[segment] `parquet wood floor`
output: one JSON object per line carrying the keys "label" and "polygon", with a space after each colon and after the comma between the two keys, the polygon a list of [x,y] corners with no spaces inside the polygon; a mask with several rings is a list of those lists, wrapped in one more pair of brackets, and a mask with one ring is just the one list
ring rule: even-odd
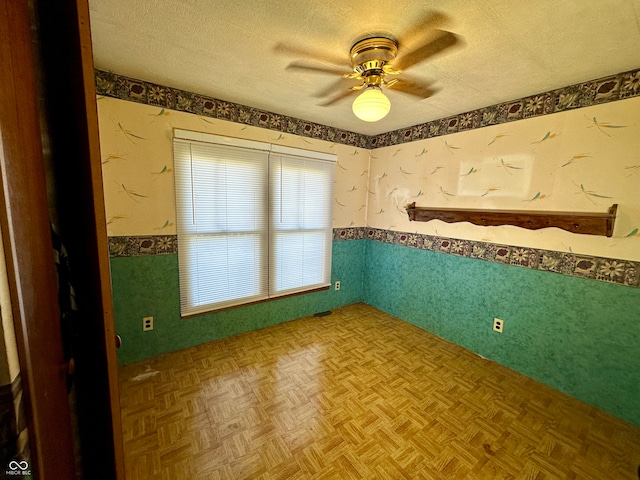
{"label": "parquet wood floor", "polygon": [[329,317],[309,317],[158,357],[122,368],[120,374],[127,480],[150,479],[176,480],[231,479],[412,479],[637,480],[640,461],[640,429],[366,305],[358,304],[337,309]]}

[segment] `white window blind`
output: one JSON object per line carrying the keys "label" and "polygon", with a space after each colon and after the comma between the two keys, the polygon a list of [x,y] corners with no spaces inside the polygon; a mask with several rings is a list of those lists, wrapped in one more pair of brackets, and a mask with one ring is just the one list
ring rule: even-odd
{"label": "white window blind", "polygon": [[330,284],[332,225],[332,194],[334,165],[321,160],[282,153],[272,153],[270,157],[270,179],[271,201],[270,230],[270,297],[278,296],[297,292],[314,287],[320,287]]}
{"label": "white window blind", "polygon": [[174,134],[174,157],[181,313],[185,316],[322,287],[330,285],[334,156],[249,141],[176,130]]}

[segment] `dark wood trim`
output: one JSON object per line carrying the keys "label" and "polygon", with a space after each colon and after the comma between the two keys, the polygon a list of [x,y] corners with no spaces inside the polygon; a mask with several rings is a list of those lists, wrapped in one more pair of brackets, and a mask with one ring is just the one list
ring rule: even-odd
{"label": "dark wood trim", "polygon": [[75,333],[77,399],[84,477],[94,479],[125,479],[124,457],[117,372],[116,345],[103,188],[89,10],[87,0],[36,0],[41,44],[42,65],[53,168],[60,233],[67,250],[75,289],[79,320]]}
{"label": "dark wood trim", "polygon": [[519,211],[439,208],[417,207],[415,202],[405,207],[410,220],[424,222],[437,219],[448,223],[469,222],[476,225],[489,226],[511,225],[534,230],[551,227],[563,229],[573,233],[608,236],[612,237],[617,210],[617,204],[612,205],[606,213],[578,212]]}
{"label": "dark wood trim", "polygon": [[0,159],[0,218],[15,331],[22,376],[31,456],[30,465],[35,477],[42,480],[75,479],[75,462],[73,453],[69,407],[67,398],[66,367],[63,354],[57,293],[57,284],[49,219],[39,113],[37,102],[37,86],[32,45],[29,0],[0,0]]}

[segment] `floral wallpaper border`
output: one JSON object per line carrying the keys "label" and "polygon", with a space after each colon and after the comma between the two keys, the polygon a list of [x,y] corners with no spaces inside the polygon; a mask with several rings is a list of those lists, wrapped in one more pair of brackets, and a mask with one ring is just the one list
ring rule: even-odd
{"label": "floral wallpaper border", "polygon": [[369,148],[371,137],[366,135],[347,131],[243,105],[144,81],[100,70],[95,70],[96,94],[194,114],[268,129],[286,133],[364,148]]}
{"label": "floral wallpaper border", "polygon": [[485,242],[448,238],[423,234],[392,231],[365,227],[364,238],[386,243],[477,259],[566,275],[637,287],[639,286],[640,270],[640,262],[606,258],[533,248],[496,244]]}
{"label": "floral wallpaper border", "polygon": [[128,257],[169,254],[175,254],[178,252],[177,241],[177,235],[149,235],[147,236],[112,236],[108,237],[109,253],[110,257]]}
{"label": "floral wallpaper border", "polygon": [[[636,287],[640,286],[640,262],[631,261],[516,246],[502,245],[484,242],[448,238],[423,234],[402,232],[364,227],[333,228],[333,241],[366,239],[413,248],[483,260],[498,263],[551,272],[577,277]],[[111,257],[127,257],[151,255],[173,254],[177,253],[177,235],[157,235],[155,236],[125,236],[109,237],[109,249]]]}
{"label": "floral wallpaper border", "polygon": [[372,138],[369,148],[394,145],[417,140],[445,135],[555,113],[640,96],[640,68],[614,75],[569,86],[554,90],[456,115],[438,120],[381,134]]}
{"label": "floral wallpaper border", "polygon": [[577,84],[441,119],[373,136],[369,136],[347,131],[201,95],[100,70],[95,70],[96,94],[121,99],[269,129],[363,148],[371,149],[440,136],[513,121],[640,96],[640,68],[610,76]]}

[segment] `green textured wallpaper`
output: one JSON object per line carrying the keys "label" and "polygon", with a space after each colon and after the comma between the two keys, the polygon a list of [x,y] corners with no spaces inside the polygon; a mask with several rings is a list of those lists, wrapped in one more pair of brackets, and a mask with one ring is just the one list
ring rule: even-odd
{"label": "green textured wallpaper", "polygon": [[[364,301],[369,304],[601,409],[640,426],[640,289],[599,282],[371,241],[366,244]],[[500,334],[492,330],[494,316],[505,320],[504,332]]]}
{"label": "green textured wallpaper", "polygon": [[[182,320],[179,310],[178,260],[175,254],[111,258],[111,264],[116,330],[123,340],[123,345],[118,352],[119,364],[126,364],[161,354],[309,315],[345,305],[361,301],[363,297],[363,259],[366,240],[334,241],[332,259],[332,283],[340,279],[342,289],[316,292],[190,318]],[[142,317],[154,316],[154,330],[142,332]]]}
{"label": "green textured wallpaper", "polygon": [[[640,426],[640,289],[411,248],[369,240],[334,241],[332,281],[341,280],[341,291],[323,291],[181,320],[179,313],[177,258],[175,254],[111,258],[116,327],[124,342],[118,353],[119,363],[125,364],[210,341],[361,301],[380,309],[621,418]],[[154,316],[154,331],[142,332],[142,318],[146,316]],[[504,332],[500,334],[491,330],[494,316],[505,320]]]}

